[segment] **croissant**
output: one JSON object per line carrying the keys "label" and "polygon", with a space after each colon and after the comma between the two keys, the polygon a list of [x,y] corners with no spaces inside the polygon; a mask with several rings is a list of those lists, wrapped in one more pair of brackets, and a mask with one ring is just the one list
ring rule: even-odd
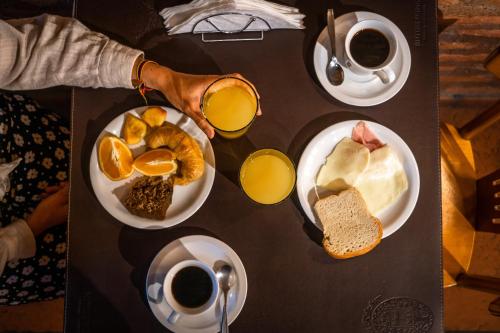
{"label": "croissant", "polygon": [[175,185],[185,185],[200,178],[204,172],[205,165],[202,151],[195,139],[181,129],[177,126],[167,122],[166,124],[154,130],[146,139],[146,143],[148,147],[154,149],[163,146],[165,146],[176,153],[177,159],[180,163],[180,169],[174,180]]}

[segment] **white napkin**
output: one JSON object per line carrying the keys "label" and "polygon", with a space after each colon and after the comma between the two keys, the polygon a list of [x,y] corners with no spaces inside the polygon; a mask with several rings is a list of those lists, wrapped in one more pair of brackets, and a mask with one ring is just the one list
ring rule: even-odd
{"label": "white napkin", "polygon": [[274,11],[285,14],[290,13],[299,13],[298,9],[293,7],[282,5],[270,2],[263,0],[193,0],[191,3],[170,7],[164,9],[159,13],[164,17],[165,21],[169,19],[171,15],[180,13],[184,13],[190,11],[199,11],[203,9],[208,7],[213,6],[224,4],[246,4],[255,8],[260,8],[266,10]]}
{"label": "white napkin", "polygon": [[[221,30],[232,32],[239,31],[247,25],[252,16],[257,17],[244,31],[266,31],[270,29],[304,29],[303,20],[305,15],[301,14],[297,8],[282,5],[263,0],[193,0],[191,3],[182,5],[175,6],[163,9],[160,14],[164,19],[164,24],[170,34],[175,34],[195,32],[218,32],[217,27]],[[211,24],[204,19],[209,18]]]}

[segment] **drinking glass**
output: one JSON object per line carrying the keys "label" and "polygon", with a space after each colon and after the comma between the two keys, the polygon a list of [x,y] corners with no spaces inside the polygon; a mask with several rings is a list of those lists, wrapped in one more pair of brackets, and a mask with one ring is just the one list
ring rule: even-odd
{"label": "drinking glass", "polygon": [[[259,101],[258,96],[253,86],[243,79],[228,76],[218,79],[209,85],[203,95],[200,104],[201,111],[208,122],[215,130],[221,136],[228,139],[234,139],[240,137],[245,134],[255,119],[259,106]],[[227,88],[237,88],[242,90],[234,89],[228,94],[226,89],[224,97],[225,100],[222,104],[220,99],[216,102],[215,101],[219,92],[219,98],[222,91]],[[213,104],[217,102],[217,107]]]}
{"label": "drinking glass", "polygon": [[281,203],[288,198],[295,188],[296,178],[295,166],[289,157],[279,150],[270,148],[258,150],[250,154],[245,160],[240,168],[239,177],[240,185],[244,193],[253,201],[261,204],[270,205]]}

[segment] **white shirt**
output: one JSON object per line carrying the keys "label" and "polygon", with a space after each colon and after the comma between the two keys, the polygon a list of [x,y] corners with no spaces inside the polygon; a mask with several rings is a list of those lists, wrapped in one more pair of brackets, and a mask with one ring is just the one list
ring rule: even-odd
{"label": "white shirt", "polygon": [[[93,32],[75,19],[49,15],[43,15],[36,17],[16,20],[0,21],[0,89],[13,90],[39,89],[59,85],[65,85],[96,88],[101,87],[112,88],[116,87],[133,88],[131,80],[133,67],[137,57],[143,54],[142,52],[122,45],[99,33]],[[0,228],[0,276],[8,261],[35,256],[36,246],[34,236],[26,222],[21,219],[3,228]],[[0,178],[8,176],[9,172],[2,172],[0,167]]]}

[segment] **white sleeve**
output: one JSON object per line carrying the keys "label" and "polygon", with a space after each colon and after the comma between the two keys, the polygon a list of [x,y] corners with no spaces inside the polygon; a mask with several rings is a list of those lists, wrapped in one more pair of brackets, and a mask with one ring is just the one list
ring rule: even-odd
{"label": "white sleeve", "polygon": [[91,31],[76,19],[44,14],[37,17],[4,21],[0,20],[0,89],[13,90],[40,89],[53,86],[64,85],[96,88],[101,87],[112,88],[116,87],[133,88],[131,80],[134,63],[143,52],[120,44],[99,33]]}
{"label": "white sleeve", "polygon": [[32,231],[24,220],[18,220],[5,227],[0,229],[0,276],[2,275],[4,268],[8,261],[31,257],[35,255],[36,249],[36,242]]}

